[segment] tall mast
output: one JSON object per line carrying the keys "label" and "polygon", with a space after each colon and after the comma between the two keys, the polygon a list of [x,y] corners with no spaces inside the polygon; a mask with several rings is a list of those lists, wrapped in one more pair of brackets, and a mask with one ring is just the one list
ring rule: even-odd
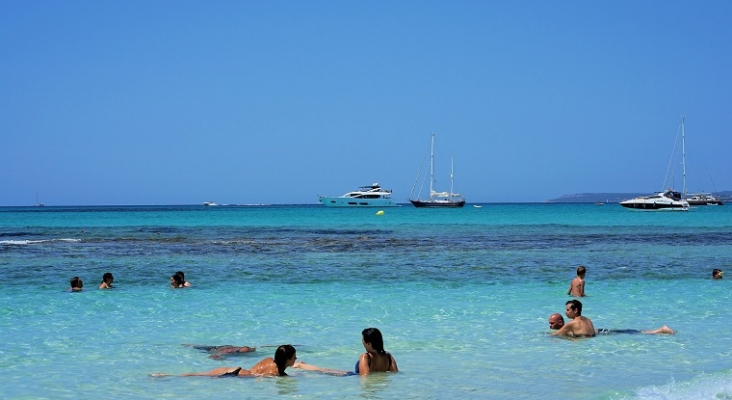
{"label": "tall mast", "polygon": [[451,163],[450,182],[450,192],[449,199],[452,200],[453,196],[453,184],[454,160],[454,155],[451,155]]}
{"label": "tall mast", "polygon": [[685,137],[684,122],[684,118],[682,115],[681,120],[682,146],[682,199],[685,199],[687,194],[686,181],[686,177],[685,154]]}
{"label": "tall mast", "polygon": [[430,199],[432,196],[433,191],[434,175],[434,143],[435,135],[433,132],[431,135],[431,145],[430,166]]}

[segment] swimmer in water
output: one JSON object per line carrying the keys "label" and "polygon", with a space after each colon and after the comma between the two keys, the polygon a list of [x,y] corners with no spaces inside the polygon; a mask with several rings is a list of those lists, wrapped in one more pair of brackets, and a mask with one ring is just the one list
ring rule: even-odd
{"label": "swimmer in water", "polygon": [[[663,326],[654,330],[617,329],[608,329],[600,328],[596,330],[596,334],[655,334],[676,334],[673,330],[666,325]],[[549,328],[553,330],[560,330],[564,325],[564,320],[560,313],[555,313],[549,316]]]}
{"label": "swimmer in water", "polygon": [[113,288],[112,284],[114,280],[114,279],[113,275],[109,272],[108,272],[103,275],[103,279],[101,283],[98,288],[101,289],[109,289]]}
{"label": "swimmer in water", "polygon": [[[196,372],[183,374],[180,376],[199,376],[222,377],[270,376],[288,376],[285,372],[286,368],[293,366],[296,360],[296,349],[291,345],[282,345],[277,348],[273,357],[268,357],[261,360],[248,370],[238,367],[222,367],[204,372]],[[154,373],[150,375],[155,377],[170,376],[167,374]]]}
{"label": "swimmer in water", "polygon": [[181,288],[185,288],[184,283],[181,278],[179,274],[175,274],[171,276],[170,280],[171,284],[171,288],[177,288],[175,289]]}
{"label": "swimmer in water", "polygon": [[719,269],[714,269],[712,273],[712,279],[716,280],[719,279],[723,279],[723,271]]}
{"label": "swimmer in water", "polygon": [[568,290],[567,294],[576,297],[584,297],[586,296],[584,291],[585,287],[585,283],[586,267],[582,266],[578,266],[576,273],[578,275],[570,282],[570,286]]}
{"label": "swimmer in water", "polygon": [[182,287],[191,287],[191,286],[190,282],[186,281],[185,278],[184,272],[180,271],[178,271],[174,274],[179,276],[182,283]]}
{"label": "swimmer in water", "polygon": [[313,371],[336,375],[368,375],[374,372],[398,372],[399,370],[395,359],[390,353],[384,350],[383,339],[381,332],[376,328],[367,328],[362,331],[362,343],[366,352],[362,354],[356,364],[353,372],[328,369],[319,367],[301,362],[296,363],[293,367]]}
{"label": "swimmer in water", "polygon": [[78,292],[82,291],[83,287],[83,282],[81,278],[77,276],[74,276],[70,281],[70,288],[69,290],[73,292]]}
{"label": "swimmer in water", "polygon": [[577,300],[569,300],[565,306],[565,314],[571,321],[564,325],[551,335],[555,336],[572,337],[576,338],[581,337],[592,337],[596,336],[596,331],[590,319],[581,315],[582,309],[582,303]]}
{"label": "swimmer in water", "polygon": [[[199,345],[185,344],[184,346],[193,348],[199,350],[206,351],[212,354],[208,357],[214,359],[220,359],[230,355],[240,354],[254,352],[256,351],[256,347],[242,346],[222,345],[216,346]],[[260,346],[263,347],[268,347],[266,346]]]}

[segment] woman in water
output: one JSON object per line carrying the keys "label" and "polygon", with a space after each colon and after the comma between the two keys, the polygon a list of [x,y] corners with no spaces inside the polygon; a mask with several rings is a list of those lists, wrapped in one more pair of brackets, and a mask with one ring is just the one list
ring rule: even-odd
{"label": "woman in water", "polygon": [[292,367],[321,372],[338,375],[367,375],[374,372],[398,372],[398,366],[393,356],[388,352],[384,350],[383,339],[381,332],[376,328],[367,328],[362,331],[362,343],[366,352],[361,355],[355,366],[354,372],[333,370],[322,368],[302,362],[297,363]]}
{"label": "woman in water", "polygon": [[109,272],[108,272],[103,275],[103,279],[100,285],[99,284],[99,289],[109,289],[113,288],[112,284],[114,280],[114,279],[113,275]]}
{"label": "woman in water", "polygon": [[191,283],[185,280],[185,276],[183,271],[177,271],[175,274],[179,276],[182,284],[182,287],[191,287]]}
{"label": "woman in water", "polygon": [[[294,365],[296,358],[296,349],[291,345],[281,345],[276,349],[274,358],[270,357],[264,358],[248,370],[238,367],[222,367],[214,369],[210,371],[202,372],[196,372],[183,374],[180,376],[210,376],[214,377],[239,376],[287,376],[284,369]],[[154,376],[167,376],[167,374],[151,374]]]}
{"label": "woman in water", "polygon": [[179,274],[175,274],[173,275],[172,275],[170,280],[172,289],[173,288],[184,288],[184,282]]}

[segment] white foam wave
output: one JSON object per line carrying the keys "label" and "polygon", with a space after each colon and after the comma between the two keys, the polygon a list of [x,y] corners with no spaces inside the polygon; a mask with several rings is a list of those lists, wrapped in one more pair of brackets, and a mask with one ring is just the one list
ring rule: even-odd
{"label": "white foam wave", "polygon": [[43,243],[54,242],[69,242],[73,243],[77,242],[81,242],[81,239],[63,238],[61,239],[37,240],[6,240],[0,241],[0,245],[27,245]]}
{"label": "white foam wave", "polygon": [[634,396],[626,397],[625,399],[673,400],[715,399],[732,399],[732,371],[726,371],[712,374],[704,373],[688,381],[673,381],[666,385],[641,388]]}

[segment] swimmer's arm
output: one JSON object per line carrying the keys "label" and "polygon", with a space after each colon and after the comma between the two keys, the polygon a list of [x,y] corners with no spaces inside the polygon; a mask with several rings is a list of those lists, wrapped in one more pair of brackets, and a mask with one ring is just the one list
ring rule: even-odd
{"label": "swimmer's arm", "polygon": [[369,353],[364,353],[360,356],[359,361],[359,375],[364,376],[369,374],[370,372],[370,367],[368,361],[369,361],[368,354]]}
{"label": "swimmer's arm", "polygon": [[392,362],[392,366],[390,370],[392,372],[399,372],[399,371],[396,360],[395,359],[392,355],[391,357]]}
{"label": "swimmer's arm", "polygon": [[572,323],[575,321],[570,321],[570,322],[564,325],[563,327],[556,331],[552,333],[552,336],[558,336],[567,337],[571,336],[572,332]]}
{"label": "swimmer's arm", "polygon": [[302,361],[297,361],[291,368],[296,368],[328,374],[335,375],[344,375],[349,373],[349,371],[344,371],[325,368],[319,367],[314,365],[308,364]]}

